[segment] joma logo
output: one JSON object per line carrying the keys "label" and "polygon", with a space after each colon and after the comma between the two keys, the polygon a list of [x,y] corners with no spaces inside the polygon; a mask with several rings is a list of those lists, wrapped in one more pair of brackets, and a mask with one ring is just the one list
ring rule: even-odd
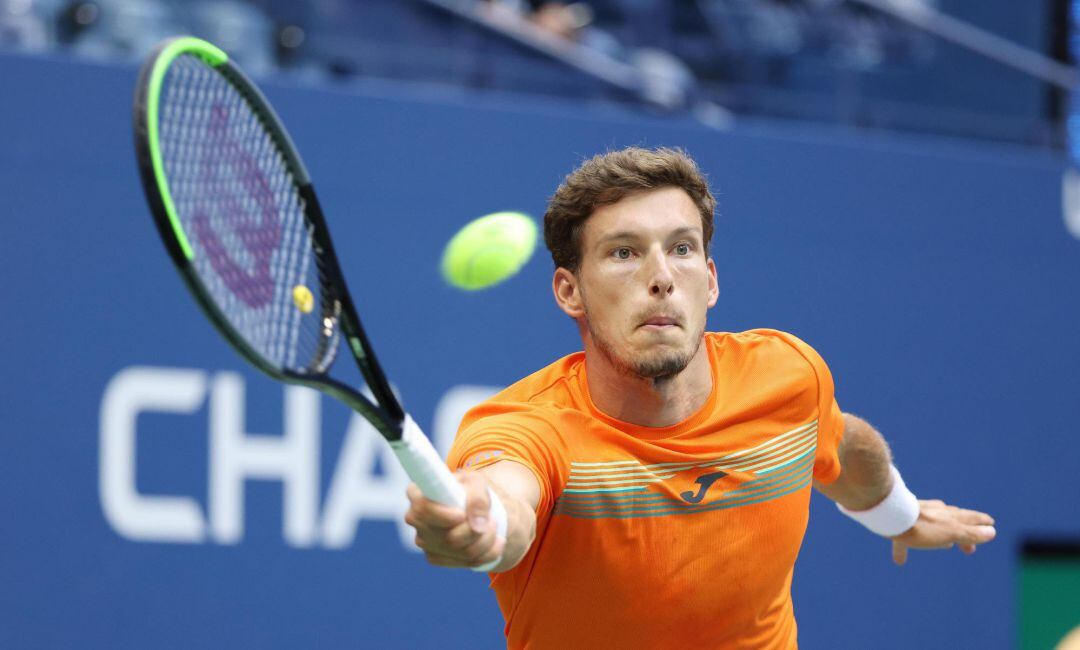
{"label": "joma logo", "polygon": [[697,478],[695,482],[700,486],[697,492],[688,491],[681,493],[682,499],[688,503],[698,503],[702,501],[706,493],[714,482],[727,475],[724,471],[720,471],[705,474]]}

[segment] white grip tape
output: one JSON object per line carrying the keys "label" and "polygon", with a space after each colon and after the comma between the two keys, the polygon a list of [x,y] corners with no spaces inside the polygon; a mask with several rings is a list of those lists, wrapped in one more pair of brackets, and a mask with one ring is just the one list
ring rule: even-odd
{"label": "white grip tape", "polygon": [[425,497],[445,505],[464,508],[465,504],[465,493],[460,483],[452,474],[429,440],[410,416],[406,414],[402,427],[402,439],[390,443],[392,449],[411,480],[420,488]]}
{"label": "white grip tape", "polygon": [[875,533],[887,537],[894,537],[907,531],[915,524],[919,517],[920,507],[918,500],[907,487],[895,466],[890,466],[890,472],[893,479],[892,489],[882,502],[868,510],[852,511],[837,503],[839,510]]}
{"label": "white grip tape", "polygon": [[[402,424],[402,439],[390,443],[391,448],[409,477],[421,490],[425,497],[442,504],[465,509],[465,492],[459,481],[453,475],[430,441],[410,415],[406,414]],[[489,487],[488,492],[491,502],[490,517],[496,522],[497,536],[505,540],[507,528],[507,517],[505,509],[501,501]],[[473,567],[473,571],[489,571],[501,561],[501,556],[492,562],[478,567]]]}

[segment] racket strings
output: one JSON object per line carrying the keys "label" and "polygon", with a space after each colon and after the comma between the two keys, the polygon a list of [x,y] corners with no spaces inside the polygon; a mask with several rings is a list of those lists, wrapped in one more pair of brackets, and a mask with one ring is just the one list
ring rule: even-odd
{"label": "racket strings", "polygon": [[326,284],[312,247],[312,232],[297,182],[275,138],[243,95],[221,74],[194,56],[184,55],[172,63],[163,84],[159,114],[159,139],[162,157],[178,217],[195,254],[192,266],[218,310],[253,350],[276,367],[302,373],[324,371],[334,356],[339,336],[335,320],[327,327],[326,316],[333,313],[334,305],[327,303],[323,288]]}

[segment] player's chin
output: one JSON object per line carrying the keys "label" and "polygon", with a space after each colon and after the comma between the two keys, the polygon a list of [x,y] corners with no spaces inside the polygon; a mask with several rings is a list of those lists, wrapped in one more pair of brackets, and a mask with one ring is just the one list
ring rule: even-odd
{"label": "player's chin", "polygon": [[678,375],[687,367],[689,360],[686,355],[677,351],[669,351],[664,354],[657,354],[640,357],[634,365],[635,372],[641,377],[651,379],[670,378]]}
{"label": "player's chin", "polygon": [[637,346],[634,355],[636,361],[645,365],[669,365],[675,363],[680,359],[684,360],[691,356],[693,347],[682,337],[666,340],[653,340]]}

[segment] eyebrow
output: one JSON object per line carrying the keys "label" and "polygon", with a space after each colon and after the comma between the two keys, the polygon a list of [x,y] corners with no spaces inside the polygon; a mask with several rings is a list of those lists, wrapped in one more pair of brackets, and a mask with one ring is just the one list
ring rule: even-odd
{"label": "eyebrow", "polygon": [[609,241],[624,239],[633,239],[637,237],[637,234],[629,231],[617,231],[603,236],[598,240],[597,244],[602,244]]}
{"label": "eyebrow", "polygon": [[[613,240],[632,239],[637,239],[639,233],[623,230],[607,234],[603,236],[597,241],[597,246]],[[693,227],[683,226],[671,232],[669,237],[678,237],[697,234],[697,231]]]}

